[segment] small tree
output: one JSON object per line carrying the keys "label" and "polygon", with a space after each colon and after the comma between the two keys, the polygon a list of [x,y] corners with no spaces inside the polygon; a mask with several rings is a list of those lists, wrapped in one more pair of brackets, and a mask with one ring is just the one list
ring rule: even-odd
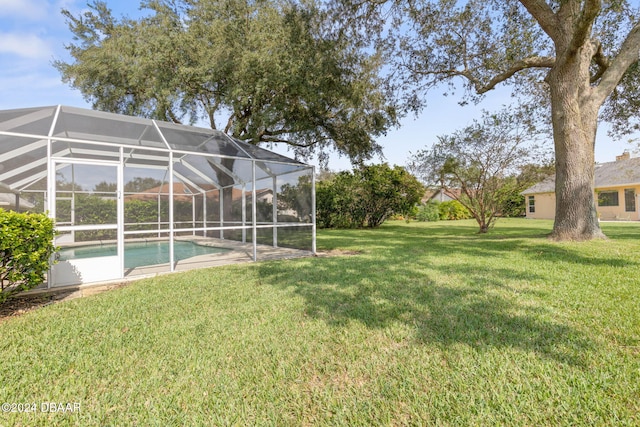
{"label": "small tree", "polygon": [[354,218],[356,216],[356,196],[355,189],[353,185],[353,174],[345,171],[331,176],[326,179],[318,181],[316,185],[316,218],[317,226],[321,228],[351,228],[356,227]]}
{"label": "small tree", "polygon": [[402,167],[398,166],[390,167],[386,164],[364,166],[354,172],[355,178],[360,183],[361,195],[360,202],[364,216],[363,220],[368,227],[379,227],[390,215],[397,214],[406,216],[420,200],[424,192],[424,188],[419,181]]}
{"label": "small tree", "polygon": [[448,190],[451,195],[466,208],[477,222],[481,233],[486,233],[494,224],[506,200],[512,192],[509,184],[509,176],[513,174],[519,166],[529,161],[533,147],[526,142],[531,129],[522,129],[522,122],[519,117],[504,111],[497,114],[484,113],[482,121],[476,121],[471,125],[448,136],[440,136],[437,143],[429,150],[423,150],[416,153],[411,160],[410,169],[430,185]]}
{"label": "small tree", "polygon": [[286,210],[290,210],[294,212],[297,220],[303,222],[311,219],[312,207],[310,197],[312,190],[311,176],[305,175],[298,178],[297,184],[293,184],[287,183],[282,186],[278,199],[279,209]]}

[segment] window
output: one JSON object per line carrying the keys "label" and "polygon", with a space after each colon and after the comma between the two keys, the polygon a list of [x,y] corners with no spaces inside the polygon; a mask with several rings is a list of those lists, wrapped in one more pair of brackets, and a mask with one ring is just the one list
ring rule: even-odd
{"label": "window", "polygon": [[598,195],[598,206],[619,206],[619,198],[618,191],[601,191]]}
{"label": "window", "polygon": [[635,212],[636,210],[635,197],[635,190],[633,189],[626,189],[624,190],[625,198],[625,211],[628,212]]}
{"label": "window", "polygon": [[533,196],[528,196],[528,201],[529,213],[535,213],[535,197]]}

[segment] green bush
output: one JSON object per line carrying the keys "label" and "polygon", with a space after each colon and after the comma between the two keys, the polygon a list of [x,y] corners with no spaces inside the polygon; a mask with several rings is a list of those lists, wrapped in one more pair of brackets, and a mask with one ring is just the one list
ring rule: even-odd
{"label": "green bush", "polygon": [[456,200],[441,202],[439,206],[440,220],[456,220],[467,219],[471,218],[471,214],[468,209]]}
{"label": "green bush", "polygon": [[439,208],[440,202],[433,200],[419,206],[418,211],[416,215],[416,220],[424,222],[429,221],[429,222],[436,221],[440,220],[440,212]]}
{"label": "green bush", "polygon": [[358,212],[357,202],[353,180],[353,175],[349,172],[340,172],[329,180],[323,181],[319,181],[316,185],[316,223],[319,228],[353,228],[359,226],[354,218],[358,216]]}
{"label": "green bush", "polygon": [[414,176],[410,174],[403,168],[398,166],[390,167],[386,164],[363,166],[351,172],[340,172],[328,180],[319,182],[316,187],[316,220],[319,228],[354,228],[367,227],[374,228],[379,226],[387,219],[395,215],[404,218],[410,217],[416,204],[424,192],[423,187]]}
{"label": "green bush", "polygon": [[515,191],[510,194],[506,195],[502,203],[500,215],[504,217],[522,217],[526,215],[525,206],[525,197]]}
{"label": "green bush", "polygon": [[0,209],[0,302],[5,301],[11,294],[33,288],[44,282],[46,273],[49,268],[49,261],[52,254],[55,250],[53,239],[55,234],[53,221],[44,214],[34,213],[18,213]]}

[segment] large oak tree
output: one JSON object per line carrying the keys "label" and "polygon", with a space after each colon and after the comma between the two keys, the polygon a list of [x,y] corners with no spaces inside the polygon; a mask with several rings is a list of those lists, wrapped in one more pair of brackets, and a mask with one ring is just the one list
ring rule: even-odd
{"label": "large oak tree", "polygon": [[204,123],[250,143],[286,143],[303,157],[316,153],[321,159],[332,149],[356,162],[365,160],[381,151],[375,139],[397,122],[396,112],[379,77],[380,57],[374,52],[364,53],[346,37],[326,30],[323,12],[310,2],[301,3],[287,0],[149,0],[141,5],[148,13],[140,19],[116,18],[103,1],[94,1],[86,12],[76,16],[63,9],[74,38],[67,48],[73,60],[54,62],[65,81],[80,91],[95,109],[156,118],[179,123]]}
{"label": "large oak tree", "polygon": [[349,12],[354,33],[377,33],[379,41],[392,49],[395,72],[403,86],[410,106],[421,108],[426,100],[425,92],[447,81],[455,89],[457,77],[462,83],[466,93],[465,101],[477,99],[503,83],[514,85],[517,96],[525,96],[550,110],[555,148],[556,170],[556,215],[552,236],[557,239],[571,239],[582,240],[603,237],[597,219],[594,201],[594,148],[600,111],[605,104],[603,118],[615,120],[616,129],[624,132],[637,125],[638,103],[640,72],[638,65],[640,45],[640,18],[637,1],[609,0],[413,0],[406,1],[342,0],[340,6]]}

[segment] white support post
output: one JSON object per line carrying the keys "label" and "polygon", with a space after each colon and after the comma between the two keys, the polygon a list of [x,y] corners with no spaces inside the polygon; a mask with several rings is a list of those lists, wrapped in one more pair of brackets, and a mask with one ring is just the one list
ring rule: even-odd
{"label": "white support post", "polygon": [[[47,151],[47,165],[48,169],[47,190],[45,194],[46,200],[46,204],[49,215],[54,221],[56,217],[55,191],[56,189],[55,181],[55,165],[51,157],[51,147],[52,141],[48,138]],[[53,271],[53,256],[51,260],[47,277],[47,289],[51,289],[54,276]],[[55,246],[55,236],[52,240]]]}
{"label": "white support post", "polygon": [[121,146],[119,156],[119,164],[117,168],[117,196],[116,200],[117,206],[117,251],[119,258],[119,267],[120,269],[119,274],[122,279],[124,276],[124,259],[125,255],[124,246],[124,223],[125,219],[124,210],[124,147]]}
{"label": "white support post", "polygon": [[219,207],[220,227],[221,227],[220,232],[220,239],[224,239],[224,231],[222,228],[224,225],[224,188],[220,188],[219,193]]}
{"label": "white support post", "polygon": [[[48,133],[47,144],[47,189],[44,196],[45,198],[44,202],[49,213],[49,217],[55,221],[56,215],[55,193],[56,187],[56,175],[55,171],[56,169],[55,164],[52,159],[52,146],[53,142],[52,138],[58,119],[61,108],[61,105],[58,105]],[[47,287],[49,290],[52,286],[53,270],[52,266],[53,262],[53,254],[52,256],[47,277]],[[55,236],[53,239],[53,243],[55,246]]]}
{"label": "white support post", "polygon": [[[76,181],[75,174],[75,165],[72,164],[71,167],[72,180],[71,193],[71,200],[70,217],[71,225],[76,225],[75,216],[76,205],[75,204],[76,199],[75,198],[75,185]],[[75,234],[75,230],[71,231],[72,242],[76,243]]]}
{"label": "white support post", "polygon": [[277,177],[273,175],[273,185],[272,189],[273,193],[272,201],[273,223],[273,247],[276,248],[278,247],[278,233],[277,222],[278,224],[277,217],[278,213],[277,202]]}
{"label": "white support post", "polygon": [[243,183],[242,190],[242,228],[242,243],[246,243],[246,222],[247,218],[246,211],[246,184]]}
{"label": "white support post", "polygon": [[312,252],[315,256],[316,252],[316,194],[315,188],[316,184],[315,166],[312,169],[312,187],[311,189],[312,193],[311,197],[312,209],[311,208],[312,214]]}
{"label": "white support post", "polygon": [[203,196],[203,237],[207,237],[208,232],[207,231],[207,192],[206,192],[202,194]]}
{"label": "white support post", "polygon": [[255,160],[252,160],[252,225],[253,223],[252,232],[253,254],[253,261],[257,261],[257,223],[256,200],[256,167]]}
{"label": "white support post", "polygon": [[173,187],[174,183],[173,176],[174,176],[173,169],[173,152],[170,152],[169,155],[169,244],[169,253],[170,271],[174,272],[175,268],[174,261],[174,199],[173,201],[174,194]]}

